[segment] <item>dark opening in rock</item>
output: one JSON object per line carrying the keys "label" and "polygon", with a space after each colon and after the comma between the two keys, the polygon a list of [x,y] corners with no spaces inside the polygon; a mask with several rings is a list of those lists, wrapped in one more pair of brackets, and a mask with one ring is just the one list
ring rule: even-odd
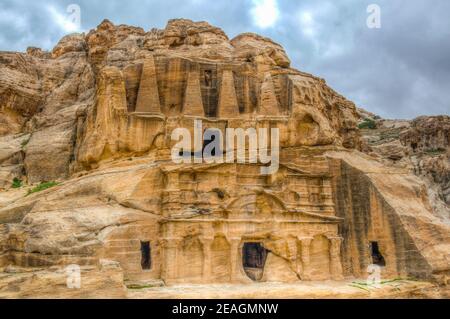
{"label": "dark opening in rock", "polygon": [[374,264],[381,266],[385,266],[386,264],[385,260],[380,251],[379,252],[379,247],[378,242],[371,242],[371,252],[373,265]]}
{"label": "dark opening in rock", "polygon": [[151,268],[151,249],[150,242],[141,242],[141,266],[143,270],[150,270]]}
{"label": "dark opening in rock", "polygon": [[243,247],[242,257],[243,259],[243,263],[244,269],[248,277],[255,281],[258,281],[262,279],[263,274],[268,252],[262,245],[261,243],[245,243]]}

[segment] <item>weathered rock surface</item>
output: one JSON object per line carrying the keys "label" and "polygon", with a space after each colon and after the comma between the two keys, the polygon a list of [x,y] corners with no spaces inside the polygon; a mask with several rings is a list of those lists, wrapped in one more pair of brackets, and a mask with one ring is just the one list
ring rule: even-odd
{"label": "weathered rock surface", "polygon": [[396,167],[407,168],[416,175],[422,178],[427,185],[436,211],[445,212],[448,218],[450,211],[450,142],[450,116],[442,116],[420,117],[412,121],[384,120],[367,114],[362,118],[374,118],[378,128],[363,130],[363,150],[367,153],[389,165]]}
{"label": "weathered rock surface", "polygon": [[[422,118],[411,123],[379,122],[382,138],[376,131],[364,132],[362,141],[358,127],[361,112],[352,103],[328,87],[324,80],[291,68],[290,61],[282,47],[271,40],[254,34],[244,33],[231,40],[222,30],[207,23],[180,19],[169,21],[165,29],[146,32],[140,28],[114,24],[106,20],[87,34],[75,34],[64,37],[50,53],[32,47],[25,53],[0,52],[0,268],[0,297],[48,297],[57,293],[62,297],[124,297],[123,280],[162,283],[169,285],[242,283],[250,285],[252,281],[295,283],[367,277],[367,266],[383,258],[382,278],[413,277],[433,282],[435,288],[445,290],[450,270],[450,246],[448,205],[448,117]],[[260,164],[223,163],[215,164],[174,164],[171,160],[172,130],[185,127],[192,132],[195,119],[203,121],[203,128],[278,128],[280,132],[280,169],[272,175],[261,175]],[[64,267],[71,264],[85,266],[86,285],[78,292],[64,288]],[[11,189],[14,177],[22,182],[22,187]],[[425,183],[412,173],[429,178]],[[250,291],[241,296],[258,295]],[[43,183],[58,180],[58,185]]]}
{"label": "weathered rock surface", "polygon": [[365,282],[344,281],[340,282],[305,282],[292,284],[280,283],[261,283],[257,285],[235,285],[231,286],[209,285],[199,285],[191,286],[155,288],[151,287],[144,289],[130,290],[128,297],[139,299],[179,299],[179,290],[183,288],[183,298],[188,299],[272,299],[381,299],[406,299],[411,298],[415,299],[448,298],[450,293],[443,291],[429,283],[403,280],[395,280],[384,283],[381,287],[376,287],[366,286]]}
{"label": "weathered rock surface", "polygon": [[126,289],[123,283],[123,274],[118,263],[114,263],[106,260],[101,260],[98,266],[84,267],[80,267],[80,288],[74,287],[70,281],[68,285],[68,274],[70,274],[70,268],[58,267],[54,267],[46,269],[40,269],[13,267],[6,267],[0,274],[0,298],[20,298],[27,299],[39,297],[45,299],[85,299],[89,298],[108,299],[114,299],[125,298],[127,294]]}

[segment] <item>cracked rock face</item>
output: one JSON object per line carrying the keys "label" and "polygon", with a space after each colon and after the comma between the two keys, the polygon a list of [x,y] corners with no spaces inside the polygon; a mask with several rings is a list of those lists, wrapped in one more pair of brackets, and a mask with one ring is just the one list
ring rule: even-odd
{"label": "cracked rock face", "polygon": [[[50,53],[31,47],[24,53],[0,52],[0,268],[19,269],[21,276],[30,271],[57,284],[62,278],[47,273],[53,267],[77,264],[86,267],[90,285],[84,295],[97,297],[111,286],[111,296],[125,296],[121,280],[162,282],[166,285],[200,283],[251,283],[252,279],[268,282],[292,282],[366,277],[366,268],[374,262],[374,255],[381,255],[385,263],[382,274],[387,277],[414,277],[444,284],[448,278],[450,249],[448,207],[448,117],[420,118],[410,123],[391,123],[380,131],[360,132],[357,127],[360,117],[355,105],[329,87],[324,80],[294,69],[282,46],[256,34],[244,33],[230,40],[222,30],[207,23],[180,19],[169,21],[165,29],[145,31],[141,28],[114,24],[107,20],[86,34],[75,34],[64,37]],[[280,169],[270,176],[260,175],[260,165],[233,163],[176,165],[171,160],[172,132],[176,127],[193,131],[194,120],[202,120],[203,128],[278,128],[280,132]],[[244,265],[246,244],[262,247],[265,262]],[[0,278],[0,296],[11,297],[10,290],[16,284],[13,273]],[[49,295],[31,282],[18,295]],[[115,267],[105,270],[104,263],[112,263]],[[251,260],[262,260],[261,256],[253,256]]]}

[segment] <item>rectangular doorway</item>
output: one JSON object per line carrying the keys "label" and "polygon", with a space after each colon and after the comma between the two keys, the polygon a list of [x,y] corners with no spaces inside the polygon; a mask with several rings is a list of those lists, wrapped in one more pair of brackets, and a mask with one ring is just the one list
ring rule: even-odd
{"label": "rectangular doorway", "polygon": [[151,249],[150,242],[146,241],[141,241],[141,264],[142,270],[150,270],[151,268]]}

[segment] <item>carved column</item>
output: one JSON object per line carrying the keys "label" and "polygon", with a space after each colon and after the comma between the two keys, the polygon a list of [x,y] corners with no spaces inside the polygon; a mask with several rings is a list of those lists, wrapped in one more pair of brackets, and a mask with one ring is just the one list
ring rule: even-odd
{"label": "carved column", "polygon": [[230,248],[230,253],[231,275],[231,281],[234,282],[248,282],[251,280],[248,278],[243,274],[242,267],[241,246],[241,239],[239,238],[231,238],[230,240],[229,238]]}
{"label": "carved column", "polygon": [[237,277],[238,267],[237,263],[239,258],[239,251],[238,251],[240,243],[240,239],[239,239],[234,238],[229,240],[230,244],[230,255],[231,275],[231,280],[233,281],[237,281]]}
{"label": "carved column", "polygon": [[331,275],[333,280],[342,280],[343,278],[343,273],[340,252],[341,248],[342,238],[338,237],[332,237],[334,238],[329,238],[331,244],[330,247],[330,261]]}
{"label": "carved column", "polygon": [[303,267],[302,279],[305,280],[311,280],[310,257],[310,248],[313,238],[303,238],[299,237],[298,240],[300,241],[301,245],[301,259]]}
{"label": "carved column", "polygon": [[297,275],[299,272],[299,267],[298,250],[298,246],[297,239],[293,238],[288,238],[286,239],[287,245],[288,254],[287,256],[289,261],[295,268]]}
{"label": "carved column", "polygon": [[178,191],[179,189],[179,173],[177,172],[169,172],[167,175],[167,185],[166,190],[171,191]]}
{"label": "carved column", "polygon": [[162,204],[163,214],[165,217],[169,216],[174,211],[178,211],[181,205],[180,202],[180,195],[181,193],[179,187],[179,176],[178,172],[171,172],[166,175],[167,177],[167,183],[166,188],[163,193],[163,202]]}
{"label": "carved column", "polygon": [[203,264],[203,271],[202,278],[205,283],[211,282],[211,270],[212,272],[211,265],[211,261],[212,257],[211,252],[211,246],[214,239],[201,237],[199,239],[202,244],[203,248],[203,259],[204,257]]}
{"label": "carved column", "polygon": [[178,266],[178,248],[180,243],[183,239],[171,238],[161,240],[161,245],[163,249],[163,261],[162,278],[166,283],[178,279],[177,264]]}

